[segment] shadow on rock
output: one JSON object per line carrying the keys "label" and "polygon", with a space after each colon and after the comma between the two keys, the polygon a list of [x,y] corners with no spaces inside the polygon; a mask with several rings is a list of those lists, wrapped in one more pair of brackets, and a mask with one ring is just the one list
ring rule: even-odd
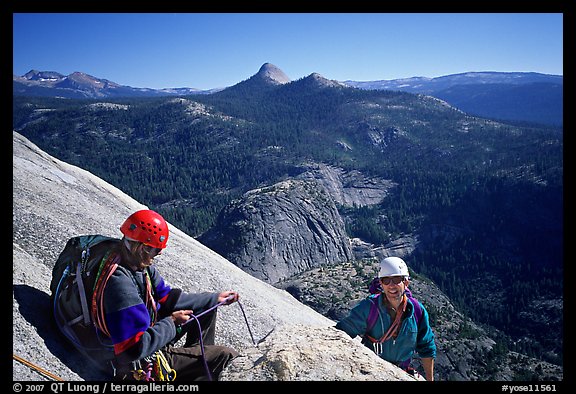
{"label": "shadow on rock", "polygon": [[72,371],[85,380],[106,380],[107,378],[96,370],[88,360],[68,342],[58,329],[52,315],[53,306],[49,295],[29,285],[13,285],[13,294],[19,305],[19,310],[23,318],[32,325],[43,340],[48,350]]}

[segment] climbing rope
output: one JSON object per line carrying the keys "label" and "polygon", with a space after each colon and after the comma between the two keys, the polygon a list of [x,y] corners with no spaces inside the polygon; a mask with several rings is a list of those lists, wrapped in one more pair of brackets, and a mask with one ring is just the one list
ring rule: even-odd
{"label": "climbing rope", "polygon": [[254,346],[256,346],[256,342],[255,341],[251,330],[249,325],[248,320],[244,311],[244,309],[242,305],[238,300],[237,303],[240,308],[247,326],[252,342]]}
{"label": "climbing rope", "polygon": [[63,381],[65,380],[53,374],[25,359],[13,353],[13,358],[18,361],[27,366],[39,372],[44,375],[57,381]]}
{"label": "climbing rope", "polygon": [[[233,296],[229,296],[229,297],[210,308],[197,315],[190,314],[190,319],[185,323],[181,325],[183,326],[189,323],[193,320],[195,320],[197,324],[199,332],[199,339],[202,356],[203,361],[207,376],[210,381],[212,380],[212,376],[210,370],[206,361],[205,354],[204,346],[202,336],[202,330],[201,325],[198,318],[222,305],[226,304],[231,301]],[[250,334],[253,344],[256,345],[256,343],[253,336],[245,313],[241,303],[237,300],[236,302],[240,307]]]}
{"label": "climbing rope", "polygon": [[[169,366],[168,362],[160,351],[155,356],[156,366],[151,361],[147,366],[146,371],[142,369],[133,371],[135,380],[155,380],[151,378],[153,370],[155,370],[157,376],[162,380],[174,381],[177,372]],[[200,335],[200,345],[205,369],[209,380],[213,380],[205,358],[204,345],[202,339],[202,330],[198,318],[203,315],[230,301],[232,297],[230,297],[203,312],[197,315],[190,314],[191,318],[185,323],[183,325],[187,324],[193,320],[197,322]],[[13,358],[25,365],[48,377],[57,381],[64,381],[64,380],[27,360],[13,353]],[[247,326],[253,344],[256,345],[250,326],[242,305],[239,301],[236,301],[241,310]]]}

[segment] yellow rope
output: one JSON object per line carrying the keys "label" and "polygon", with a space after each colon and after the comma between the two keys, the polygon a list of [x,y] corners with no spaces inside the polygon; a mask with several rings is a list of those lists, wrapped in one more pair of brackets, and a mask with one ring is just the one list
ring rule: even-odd
{"label": "yellow rope", "polygon": [[57,376],[32,363],[20,357],[13,353],[13,358],[27,366],[28,366],[49,377],[55,380],[59,381],[63,381],[65,380]]}

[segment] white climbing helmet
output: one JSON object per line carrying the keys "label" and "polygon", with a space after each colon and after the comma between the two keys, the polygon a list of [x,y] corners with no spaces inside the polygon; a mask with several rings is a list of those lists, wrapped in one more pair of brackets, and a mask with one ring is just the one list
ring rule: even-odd
{"label": "white climbing helmet", "polygon": [[381,260],[380,264],[379,277],[402,276],[409,277],[408,268],[406,264],[401,258],[397,257],[388,257]]}

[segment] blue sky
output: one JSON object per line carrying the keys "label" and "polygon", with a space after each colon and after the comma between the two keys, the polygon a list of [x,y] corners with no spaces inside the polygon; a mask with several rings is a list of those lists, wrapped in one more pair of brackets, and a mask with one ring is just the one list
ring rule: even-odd
{"label": "blue sky", "polygon": [[433,77],[472,71],[529,72],[563,75],[563,14],[557,13],[213,13],[14,13],[13,18],[13,74],[22,75],[31,70],[56,71],[66,75],[78,71],[128,86],[153,88],[186,87],[205,89],[231,86],[254,75],[263,63],[269,62],[283,70],[290,79],[295,80],[317,72],[330,79],[364,81],[396,79],[416,76]]}

